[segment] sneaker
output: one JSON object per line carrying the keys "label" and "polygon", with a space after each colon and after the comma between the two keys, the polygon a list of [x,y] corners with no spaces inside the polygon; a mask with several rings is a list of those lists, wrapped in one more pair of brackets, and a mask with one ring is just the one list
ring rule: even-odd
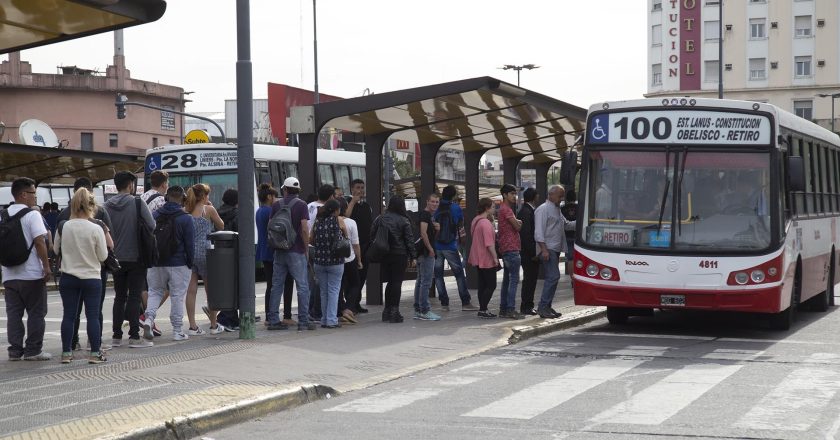
{"label": "sneaker", "polygon": [[9,354],[9,361],[21,361],[22,359],[22,355],[15,355]]}
{"label": "sneaker", "polygon": [[558,312],[554,309],[550,307],[549,310],[551,313],[555,315],[555,317],[559,317],[562,316],[562,313]]}
{"label": "sneaker", "polygon": [[500,318],[504,318],[516,320],[524,319],[524,316],[520,314],[520,313],[513,309],[508,309],[510,310],[500,311],[499,316]]}
{"label": "sneaker", "polygon": [[63,364],[67,364],[71,363],[73,359],[73,355],[72,352],[62,352],[61,357],[61,363]]}
{"label": "sneaker", "polygon": [[217,323],[215,328],[213,327],[209,328],[209,333],[212,335],[220,334],[225,332],[225,328],[226,327],[221,324]]}
{"label": "sneaker", "polygon": [[552,319],[557,318],[561,316],[561,314],[555,311],[554,311],[550,308],[542,308],[544,309],[540,309],[538,313],[541,318],[548,319]]}
{"label": "sneaker", "polygon": [[330,329],[334,329],[339,328],[342,326],[339,324],[322,324],[321,327],[323,328]]}
{"label": "sneaker", "polygon": [[173,340],[176,341],[184,341],[189,339],[189,336],[186,334],[182,332],[178,332],[173,334]]}
{"label": "sneaker", "polygon": [[345,316],[342,316],[338,318],[339,322],[344,324],[353,325],[357,323],[357,321],[351,321],[349,317]]}
{"label": "sneaker", "polygon": [[462,305],[462,311],[478,311],[479,309],[478,307],[469,303]]}
{"label": "sneaker", "polygon": [[51,359],[52,357],[50,353],[44,352],[38,353],[40,354],[29,356],[23,356],[23,360],[28,361],[46,361]]}
{"label": "sneaker", "polygon": [[239,326],[225,326],[223,327],[225,332],[232,332],[239,331]]}
{"label": "sneaker", "polygon": [[415,315],[415,319],[418,319],[428,321],[438,321],[442,318],[440,316],[430,311],[427,311],[429,312],[419,314],[419,317]]}
{"label": "sneaker", "polygon": [[538,312],[532,308],[530,309],[523,309],[519,312],[523,315],[528,316],[537,316],[538,314]]}
{"label": "sneaker", "polygon": [[360,306],[359,306],[356,312],[360,314],[368,313],[369,311],[369,310]]}
{"label": "sneaker", "polygon": [[112,349],[112,345],[108,345],[103,342],[103,343],[100,344],[100,351],[109,351]]}
{"label": "sneaker", "polygon": [[448,305],[442,305],[441,307],[441,311],[445,312],[449,312],[450,310],[450,306]]}
{"label": "sneaker", "polygon": [[297,330],[299,331],[308,330],[316,330],[317,326],[314,322],[309,322],[305,324],[298,324]]}
{"label": "sneaker", "polygon": [[195,336],[204,335],[206,332],[199,326],[198,325],[195,329],[193,328],[189,328],[187,332],[187,334],[191,336]]}
{"label": "sneaker", "polygon": [[478,317],[484,319],[490,319],[495,318],[498,316],[489,311],[479,311],[477,314]]}
{"label": "sneaker", "polygon": [[107,360],[103,352],[91,352],[90,356],[88,358],[88,363],[91,364],[100,364],[106,362]]}
{"label": "sneaker", "polygon": [[153,342],[148,340],[137,338],[139,339],[129,339],[128,344],[129,348],[148,348],[154,346]]}
{"label": "sneaker", "polygon": [[418,311],[415,311],[413,315],[413,319],[421,320],[422,313]]}
{"label": "sneaker", "polygon": [[282,322],[278,322],[276,323],[267,325],[267,330],[273,331],[282,330],[288,330],[289,326]]}
{"label": "sneaker", "polygon": [[154,337],[158,337],[162,336],[163,333],[162,332],[155,323],[153,323],[152,328],[152,332]]}
{"label": "sneaker", "polygon": [[282,323],[288,325],[288,326],[292,326],[297,325],[297,321],[291,318],[286,318],[282,320]]}
{"label": "sneaker", "polygon": [[119,338],[113,338],[112,341],[111,346],[114,347],[120,347],[121,345],[121,339]]}
{"label": "sneaker", "polygon": [[154,336],[152,329],[154,325],[153,321],[147,318],[140,322],[140,324],[143,330],[143,337],[147,340],[153,340]]}

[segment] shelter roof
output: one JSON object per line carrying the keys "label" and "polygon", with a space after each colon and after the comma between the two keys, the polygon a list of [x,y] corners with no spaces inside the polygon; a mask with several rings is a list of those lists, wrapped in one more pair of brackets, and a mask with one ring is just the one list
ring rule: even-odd
{"label": "shelter roof", "polygon": [[0,53],[6,53],[115,30],[158,20],[163,14],[166,8],[166,2],[162,0],[121,0],[113,1],[91,0],[0,0]]}
{"label": "shelter roof", "polygon": [[112,179],[115,173],[121,171],[128,171],[134,173],[142,173],[145,159],[141,156],[122,154],[70,150],[15,144],[0,142],[0,182],[10,182],[20,177],[28,177],[33,179],[39,184],[43,183],[66,184],[72,185],[77,177],[88,177],[95,183],[106,180]]}
{"label": "shelter roof", "polygon": [[330,127],[371,136],[380,135],[393,135],[398,138],[423,144],[443,143],[443,148],[456,148],[468,152],[498,149],[504,159],[521,157],[537,163],[558,161],[583,133],[587,110],[490,77],[479,77],[469,79],[318,104],[315,111],[315,128]]}

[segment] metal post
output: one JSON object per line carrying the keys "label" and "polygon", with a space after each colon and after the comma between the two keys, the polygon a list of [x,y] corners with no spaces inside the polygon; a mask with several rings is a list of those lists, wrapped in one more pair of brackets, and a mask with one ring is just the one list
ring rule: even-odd
{"label": "metal post", "polygon": [[314,55],[314,103],[317,104],[319,103],[319,96],[318,73],[318,63],[317,40],[317,15],[316,0],[313,0],[313,33]]}
{"label": "metal post", "polygon": [[238,280],[240,321],[240,339],[255,339],[255,264],[254,173],[253,119],[252,70],[250,44],[250,11],[249,0],[237,0],[237,51],[238,57],[236,67],[237,93],[238,185],[240,195],[238,207],[239,237],[238,252],[239,274]]}
{"label": "metal post", "polygon": [[723,19],[723,5],[724,1],[720,0],[719,5],[719,70],[718,98],[723,100],[723,66],[724,62],[723,57]]}
{"label": "metal post", "polygon": [[438,143],[424,144],[420,144],[421,154],[421,172],[420,176],[421,186],[421,192],[418,198],[420,208],[423,209],[425,200],[427,196],[435,191],[436,167],[436,162],[437,154],[444,142],[436,142]]}
{"label": "metal post", "polygon": [[[465,152],[465,193],[466,207],[464,211],[464,224],[467,234],[467,238],[465,248],[469,250],[473,238],[471,234],[470,226],[477,210],[479,194],[480,159],[484,156],[485,152],[481,151]],[[467,266],[465,270],[467,277],[467,283],[469,288],[478,288],[478,271],[472,266]]]}
{"label": "metal post", "polygon": [[517,69],[516,68],[517,76],[517,86],[520,86],[520,78],[521,68]]}
{"label": "metal post", "polygon": [[[383,147],[387,142],[390,132],[365,137],[365,145],[366,167],[366,191],[367,201],[371,208],[374,219],[382,213],[383,200],[382,181],[383,164],[382,159]],[[366,304],[371,305],[383,305],[382,277],[380,271],[380,263],[368,263],[367,279],[365,284],[366,294]]]}
{"label": "metal post", "polygon": [[831,99],[831,129],[832,133],[836,133],[835,128],[835,100],[836,96],[832,94]]}

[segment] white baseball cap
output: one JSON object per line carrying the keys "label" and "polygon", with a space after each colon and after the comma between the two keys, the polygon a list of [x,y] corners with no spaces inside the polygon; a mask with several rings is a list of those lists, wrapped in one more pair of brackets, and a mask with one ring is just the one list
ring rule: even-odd
{"label": "white baseball cap", "polygon": [[300,189],[300,183],[298,179],[294,177],[290,177],[284,180],[283,187],[288,188],[295,188]]}

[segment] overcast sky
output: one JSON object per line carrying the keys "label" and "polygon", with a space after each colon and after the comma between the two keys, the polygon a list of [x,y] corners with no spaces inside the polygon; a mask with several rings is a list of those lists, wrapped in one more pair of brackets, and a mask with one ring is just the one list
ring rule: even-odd
{"label": "overcast sky", "polygon": [[[516,84],[516,72],[497,69],[504,64],[536,64],[541,68],[521,73],[521,86],[582,107],[603,100],[638,98],[646,91],[646,1],[636,0],[317,0],[319,91],[347,98],[361,95],[366,88],[376,93],[487,75]],[[235,99],[236,31],[235,0],[169,0],[167,11],[159,21],[125,30],[126,62],[132,77],[181,87],[193,93],[187,111],[224,111],[224,99]],[[251,43],[254,89],[254,98],[265,98],[268,81],[309,89],[314,88],[312,0],[251,0]],[[113,33],[109,33],[22,52],[22,59],[32,63],[34,72],[55,73],[56,66],[71,65],[103,71],[113,60]]]}

